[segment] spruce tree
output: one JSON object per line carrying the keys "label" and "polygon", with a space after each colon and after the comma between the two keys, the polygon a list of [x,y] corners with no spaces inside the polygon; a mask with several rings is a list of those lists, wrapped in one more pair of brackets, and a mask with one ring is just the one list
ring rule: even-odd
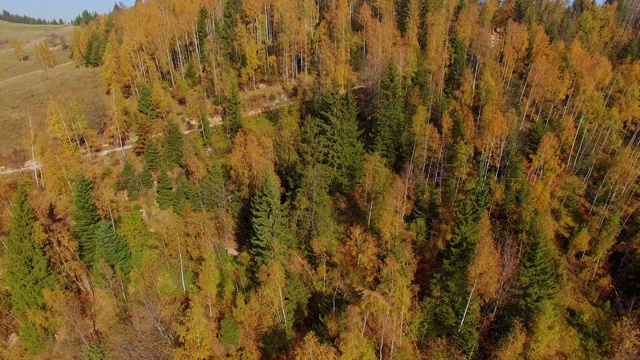
{"label": "spruce tree", "polygon": [[234,45],[237,36],[236,29],[242,9],[242,0],[226,0],[224,8],[222,21],[216,23],[218,33],[222,41],[222,49],[227,58],[232,64],[237,63],[238,57],[235,50]]}
{"label": "spruce tree", "polygon": [[524,245],[523,254],[521,260],[521,269],[517,276],[513,285],[510,289],[510,295],[513,297],[514,305],[513,309],[514,315],[522,317],[526,325],[530,325],[545,301],[549,300],[556,294],[559,283],[559,275],[556,263],[550,248],[550,238],[534,225],[529,236],[528,242]]}
{"label": "spruce tree", "polygon": [[381,153],[388,161],[390,166],[396,168],[400,165],[403,159],[403,136],[407,126],[404,108],[404,97],[401,85],[401,79],[396,65],[392,62],[386,68],[383,74],[380,85],[378,104],[374,117],[373,138],[373,149]]}
{"label": "spruce tree", "polygon": [[96,248],[95,231],[95,225],[99,222],[101,218],[92,198],[94,187],[93,181],[80,174],[76,179],[73,196],[73,201],[75,209],[73,216],[72,234],[78,243],[79,247],[79,255],[81,260],[86,264],[90,264],[93,260]]}
{"label": "spruce tree", "polygon": [[143,115],[149,120],[154,120],[156,117],[156,110],[151,98],[151,88],[146,85],[142,85],[139,91],[138,104],[138,111]]}
{"label": "spruce tree", "polygon": [[466,66],[466,52],[464,44],[458,37],[454,36],[450,39],[451,56],[452,60],[448,68],[445,84],[444,92],[450,99],[454,94],[462,85],[462,80]]}
{"label": "spruce tree", "polygon": [[123,272],[124,273],[128,273],[130,269],[129,260],[130,256],[128,247],[125,241],[118,234],[109,221],[103,220],[95,226],[96,247],[95,256],[92,263],[96,264],[101,259],[103,259],[115,269]]}
{"label": "spruce tree", "polygon": [[[467,197],[464,201],[460,202],[455,210],[455,222],[453,226],[453,235],[450,241],[441,252],[442,260],[430,285],[429,296],[425,303],[430,314],[431,319],[428,326],[435,336],[451,339],[463,353],[469,354],[476,345],[478,338],[478,333],[476,327],[479,319],[478,315],[472,311],[465,311],[471,290],[468,285],[467,278],[467,269],[473,258],[476,242],[476,231],[478,220],[477,212],[472,197]],[[463,317],[465,317],[464,326],[460,326]]]}
{"label": "spruce tree", "polygon": [[[322,172],[323,167],[319,164],[313,167],[308,167],[303,175],[300,186],[297,190],[294,203],[296,213],[298,234],[298,238],[303,239],[307,242],[315,238],[329,235],[331,233],[332,223],[330,201],[331,199],[328,193],[328,187]],[[308,242],[303,245],[308,245]]]}
{"label": "spruce tree", "polygon": [[251,206],[251,234],[250,253],[253,259],[254,271],[256,272],[264,265],[266,265],[271,255],[276,241],[281,241],[284,234],[284,222],[286,221],[280,200],[280,193],[273,175],[265,177],[262,184],[252,199]]}
{"label": "spruce tree", "polygon": [[148,164],[145,162],[144,166],[143,164],[143,169],[140,175],[140,183],[142,187],[142,189],[147,190],[151,189],[153,185],[153,179],[151,171]]}
{"label": "spruce tree", "polygon": [[177,124],[172,121],[168,123],[167,129],[165,135],[165,149],[164,147],[165,158],[169,164],[172,164],[180,166],[182,165],[183,147],[183,136],[182,132]]}
{"label": "spruce tree", "polygon": [[227,100],[224,110],[223,123],[226,128],[229,137],[233,139],[242,126],[241,105],[238,89],[236,85],[232,85],[231,90],[230,96]]}
{"label": "spruce tree", "polygon": [[206,7],[202,6],[199,11],[197,26],[198,43],[198,47],[200,59],[200,62],[204,68],[207,66],[208,60],[207,42],[206,40],[208,36],[207,25],[209,18],[209,13]]}
{"label": "spruce tree", "polygon": [[160,208],[164,210],[170,207],[173,203],[174,192],[173,191],[173,187],[169,178],[165,170],[161,170],[158,176],[157,191],[157,202]]}
{"label": "spruce tree", "polygon": [[410,12],[411,7],[410,6],[410,0],[394,0],[396,23],[398,29],[401,35],[404,37],[407,31]]}
{"label": "spruce tree", "polygon": [[28,310],[43,309],[45,305],[42,290],[53,287],[55,281],[50,270],[47,258],[41,246],[41,237],[45,235],[43,230],[37,224],[32,210],[28,202],[27,191],[24,186],[20,186],[14,197],[11,212],[12,216],[9,223],[8,236],[5,243],[6,248],[5,257],[4,276],[7,287],[11,295],[11,304],[14,311],[18,314],[22,314]]}
{"label": "spruce tree", "polygon": [[135,171],[129,162],[125,161],[122,172],[120,176],[119,183],[119,190],[126,190],[128,195],[129,199],[133,200],[137,199],[140,193],[140,181]]}
{"label": "spruce tree", "polygon": [[203,205],[206,210],[211,211],[222,207],[225,200],[225,181],[223,169],[219,161],[215,161],[210,168],[202,186],[202,191]]}
{"label": "spruce tree", "polygon": [[148,167],[151,172],[154,172],[160,169],[161,163],[161,155],[157,145],[151,139],[146,142],[144,155],[145,163]]}
{"label": "spruce tree", "polygon": [[364,153],[363,146],[359,138],[361,133],[358,128],[356,103],[350,91],[343,95],[339,95],[336,91],[330,91],[323,98],[322,110],[320,114],[320,146],[323,157],[322,161],[327,167],[328,182],[331,190],[336,191],[343,191],[358,183],[363,173],[364,159]]}

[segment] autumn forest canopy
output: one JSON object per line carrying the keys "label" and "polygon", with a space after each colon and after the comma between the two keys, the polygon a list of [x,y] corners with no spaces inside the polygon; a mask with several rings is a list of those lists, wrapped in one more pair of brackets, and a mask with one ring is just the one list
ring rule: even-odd
{"label": "autumn forest canopy", "polygon": [[110,14],[80,16],[69,42],[74,69],[99,68],[102,79],[100,94],[107,116],[99,121],[86,116],[83,102],[50,94],[44,125],[26,136],[32,168],[0,178],[0,203],[0,358],[158,359],[633,359],[640,355],[640,0],[596,1],[466,0],[145,0],[129,8],[118,4]]}

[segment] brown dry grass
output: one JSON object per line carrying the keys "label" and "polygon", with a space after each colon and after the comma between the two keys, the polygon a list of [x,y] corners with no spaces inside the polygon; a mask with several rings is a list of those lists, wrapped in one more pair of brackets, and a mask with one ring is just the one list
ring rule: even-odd
{"label": "brown dry grass", "polygon": [[[100,69],[84,68],[76,68],[69,58],[69,50],[64,50],[59,47],[52,50],[59,64],[53,69],[45,70],[35,59],[34,45],[53,35],[68,39],[73,30],[72,26],[26,25],[8,23],[0,20],[0,166],[17,166],[26,160],[25,138],[29,133],[29,112],[31,115],[35,132],[45,131],[46,111],[49,100],[53,98],[69,101],[76,99],[84,110],[87,124],[95,129],[103,122],[106,115],[104,93],[101,80]],[[21,42],[30,59],[22,63],[17,60],[11,47],[14,39]]]}

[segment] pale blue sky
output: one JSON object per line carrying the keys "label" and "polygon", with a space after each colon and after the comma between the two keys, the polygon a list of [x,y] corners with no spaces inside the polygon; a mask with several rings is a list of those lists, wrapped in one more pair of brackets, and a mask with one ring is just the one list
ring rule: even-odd
{"label": "pale blue sky", "polygon": [[99,13],[106,13],[111,11],[116,2],[121,2],[127,6],[132,6],[135,2],[135,0],[62,0],[0,0],[0,11],[5,10],[11,13],[49,20],[58,19],[62,18],[66,22],[72,20],[84,10],[95,11]]}

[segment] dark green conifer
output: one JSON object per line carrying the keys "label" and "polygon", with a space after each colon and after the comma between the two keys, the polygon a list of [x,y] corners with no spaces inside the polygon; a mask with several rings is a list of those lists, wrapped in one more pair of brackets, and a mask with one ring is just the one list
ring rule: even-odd
{"label": "dark green conifer", "polygon": [[359,138],[360,134],[357,119],[357,107],[351,91],[341,95],[334,91],[330,91],[323,98],[322,110],[320,114],[320,131],[321,139],[319,144],[322,148],[323,162],[327,168],[328,183],[331,190],[336,191],[343,191],[357,184],[363,174],[364,158],[363,146]]}
{"label": "dark green conifer", "polygon": [[99,222],[101,218],[92,198],[94,187],[93,181],[80,174],[76,179],[73,197],[73,201],[75,209],[73,216],[72,234],[78,243],[79,247],[79,255],[81,260],[86,264],[92,263],[96,248],[95,231],[95,225]]}
{"label": "dark green conifer", "polygon": [[151,91],[150,86],[144,85],[139,89],[138,106],[138,111],[143,115],[149,120],[154,120],[156,117],[156,110],[151,98]]}
{"label": "dark green conifer", "polygon": [[466,66],[466,52],[464,44],[458,37],[455,36],[450,39],[451,62],[448,68],[444,91],[447,96],[451,98],[454,94],[462,85],[462,80]]}
{"label": "dark green conifer", "polygon": [[137,199],[140,193],[140,181],[135,171],[129,162],[125,161],[122,172],[120,176],[119,183],[119,190],[126,190],[129,199],[133,200]]}
{"label": "dark green conifer", "polygon": [[406,129],[406,123],[404,107],[404,97],[401,85],[401,80],[397,67],[394,63],[390,63],[386,68],[382,77],[380,85],[378,104],[374,117],[373,140],[373,149],[381,153],[388,161],[390,166],[395,168],[402,162],[403,148],[403,136]]}
{"label": "dark green conifer", "polygon": [[143,164],[143,169],[140,175],[140,183],[142,187],[142,189],[147,190],[151,189],[153,185],[153,179],[151,171],[148,164],[145,162],[144,166]]}
{"label": "dark green conifer", "polygon": [[513,285],[510,289],[510,293],[515,303],[514,311],[514,315],[523,318],[525,324],[530,325],[545,301],[549,300],[556,294],[560,279],[556,262],[550,248],[550,238],[534,225],[530,235],[528,241],[524,246],[523,253],[521,260],[521,269]]}
{"label": "dark green conifer", "polygon": [[[430,314],[430,319],[427,326],[429,331],[435,336],[452,339],[458,348],[464,353],[469,354],[476,345],[478,338],[477,325],[480,315],[472,311],[465,312],[470,291],[467,280],[467,269],[474,256],[476,243],[477,213],[472,197],[467,197],[464,201],[460,202],[455,211],[455,220],[452,239],[441,252],[442,260],[431,283],[428,297],[425,302],[427,310]],[[463,316],[465,316],[464,326],[460,326]]]}
{"label": "dark green conifer", "polygon": [[251,235],[250,254],[252,255],[254,266],[254,271],[258,271],[261,267],[267,263],[272,253],[274,245],[276,241],[281,241],[284,233],[284,222],[286,221],[280,199],[280,193],[275,180],[272,176],[267,176],[258,190],[252,199],[251,208]]}
{"label": "dark green conifer", "polygon": [[226,0],[224,8],[222,21],[216,23],[218,33],[222,41],[222,49],[227,58],[232,64],[237,63],[238,57],[234,47],[237,35],[236,33],[236,29],[242,9],[242,0]]}
{"label": "dark green conifer", "polygon": [[151,140],[146,141],[144,157],[145,162],[152,173],[160,169],[161,163],[161,155],[157,145]]}
{"label": "dark green conifer", "polygon": [[226,128],[228,134],[231,139],[234,139],[236,134],[240,130],[242,126],[241,105],[238,89],[236,85],[232,85],[231,90],[230,96],[227,100],[224,110],[223,123]]}
{"label": "dark green conifer", "polygon": [[225,200],[225,180],[224,173],[220,161],[214,161],[208,172],[207,176],[203,183],[202,191],[203,205],[207,211],[212,211],[223,206]]}
{"label": "dark green conifer", "polygon": [[158,176],[157,191],[157,202],[160,208],[164,210],[170,207],[173,203],[174,192],[173,191],[173,187],[169,178],[165,170],[161,170]]}
{"label": "dark green conifer", "polygon": [[96,249],[93,263],[97,264],[100,259],[104,259],[107,263],[115,269],[123,272],[124,273],[128,273],[130,269],[129,260],[130,256],[128,247],[126,243],[118,234],[109,221],[102,220],[95,227],[96,235]]}
{"label": "dark green conifer", "polygon": [[165,145],[164,150],[165,158],[169,164],[181,166],[182,165],[183,147],[183,136],[182,132],[177,124],[172,121],[168,123],[167,129],[165,135]]}
{"label": "dark green conifer", "polygon": [[42,309],[45,305],[42,291],[47,288],[52,288],[55,281],[51,274],[47,258],[42,248],[38,238],[45,233],[38,234],[35,217],[28,202],[27,193],[25,186],[20,186],[15,194],[11,211],[12,216],[9,225],[9,232],[5,243],[6,247],[4,269],[4,277],[11,296],[11,306],[16,313],[21,314],[31,309]]}
{"label": "dark green conifer", "polygon": [[205,6],[202,6],[199,11],[197,26],[198,42],[198,47],[200,59],[200,63],[202,64],[203,68],[207,66],[208,61],[207,40],[208,35],[207,24],[209,20],[209,13]]}

